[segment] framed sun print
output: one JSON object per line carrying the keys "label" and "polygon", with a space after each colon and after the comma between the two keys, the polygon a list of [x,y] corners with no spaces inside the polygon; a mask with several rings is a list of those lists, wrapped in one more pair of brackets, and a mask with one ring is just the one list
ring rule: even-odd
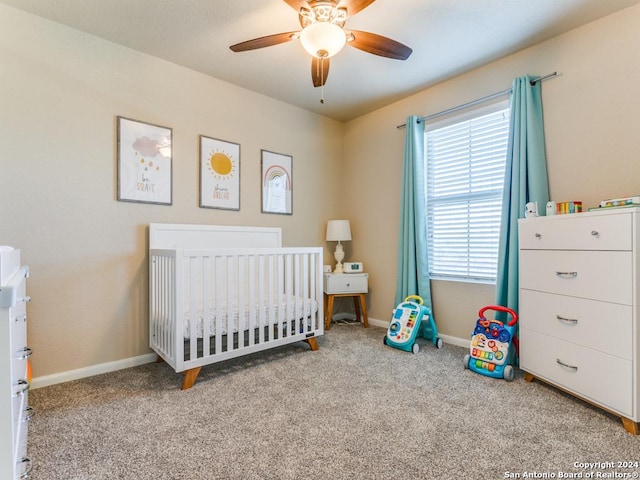
{"label": "framed sun print", "polygon": [[118,116],[117,121],[117,161],[118,165],[117,192],[117,200],[124,201],[168,205],[172,205],[172,129]]}
{"label": "framed sun print", "polygon": [[265,150],[261,150],[261,171],[262,213],[287,214],[292,215],[292,156],[272,152]]}
{"label": "framed sun print", "polygon": [[240,144],[208,137],[200,135],[200,142],[200,207],[233,210],[240,210]]}

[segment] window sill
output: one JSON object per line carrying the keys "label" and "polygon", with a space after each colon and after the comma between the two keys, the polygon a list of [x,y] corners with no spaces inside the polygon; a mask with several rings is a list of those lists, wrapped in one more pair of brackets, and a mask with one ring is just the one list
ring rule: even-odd
{"label": "window sill", "polygon": [[487,280],[479,279],[474,279],[458,277],[433,276],[431,275],[430,280],[443,281],[449,282],[464,283],[482,284],[489,285],[496,285],[496,279]]}

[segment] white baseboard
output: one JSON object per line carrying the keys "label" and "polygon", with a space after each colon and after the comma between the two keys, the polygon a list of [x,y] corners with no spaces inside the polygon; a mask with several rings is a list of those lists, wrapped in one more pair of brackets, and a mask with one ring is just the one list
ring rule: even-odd
{"label": "white baseboard", "polygon": [[144,355],[96,365],[92,366],[60,373],[33,378],[30,385],[30,389],[35,389],[97,375],[154,362],[158,356],[154,353],[150,353]]}
{"label": "white baseboard", "polygon": [[[29,389],[35,389],[80,379],[132,367],[138,366],[156,361],[157,355],[153,353],[143,355],[92,366],[60,373],[33,378]],[[469,348],[470,344],[470,340],[452,336],[439,334],[444,343]],[[368,321],[370,325],[387,329],[389,324],[389,320],[381,320],[369,317]]]}
{"label": "white baseboard", "polygon": [[[437,335],[442,339],[444,343],[462,347],[469,349],[470,345],[470,339],[465,339],[448,335],[442,334]],[[376,319],[369,317],[368,320],[369,324],[375,326],[387,329],[389,325],[389,321]]]}

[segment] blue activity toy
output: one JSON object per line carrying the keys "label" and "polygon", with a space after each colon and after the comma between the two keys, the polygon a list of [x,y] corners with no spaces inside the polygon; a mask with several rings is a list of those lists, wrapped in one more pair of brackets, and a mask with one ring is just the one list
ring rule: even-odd
{"label": "blue activity toy", "polygon": [[[484,307],[478,312],[479,316],[471,339],[470,352],[463,359],[464,367],[483,375],[496,378],[503,378],[508,381],[512,381],[516,375],[513,367],[518,345],[515,331],[518,318],[516,312],[506,307],[493,305]],[[502,322],[497,320],[488,320],[483,313],[488,310],[493,310],[508,313],[512,318],[506,325]]]}
{"label": "blue activity toy", "polygon": [[438,336],[437,328],[431,312],[429,308],[425,306],[422,298],[416,295],[410,295],[394,309],[391,321],[386,334],[383,340],[384,344],[399,349],[417,354],[419,350],[419,344],[415,341],[422,329],[422,337],[431,341],[438,348],[442,348],[444,342]]}

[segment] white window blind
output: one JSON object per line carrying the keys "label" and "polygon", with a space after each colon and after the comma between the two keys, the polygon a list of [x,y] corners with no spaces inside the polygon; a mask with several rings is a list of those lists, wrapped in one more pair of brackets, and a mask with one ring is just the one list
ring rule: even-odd
{"label": "white window blind", "polygon": [[434,277],[468,280],[495,281],[497,269],[497,260],[503,187],[509,123],[509,109],[506,102],[500,102],[487,113],[487,109],[450,120],[427,126],[425,134],[427,168],[425,178],[429,236],[428,241],[430,275]]}

